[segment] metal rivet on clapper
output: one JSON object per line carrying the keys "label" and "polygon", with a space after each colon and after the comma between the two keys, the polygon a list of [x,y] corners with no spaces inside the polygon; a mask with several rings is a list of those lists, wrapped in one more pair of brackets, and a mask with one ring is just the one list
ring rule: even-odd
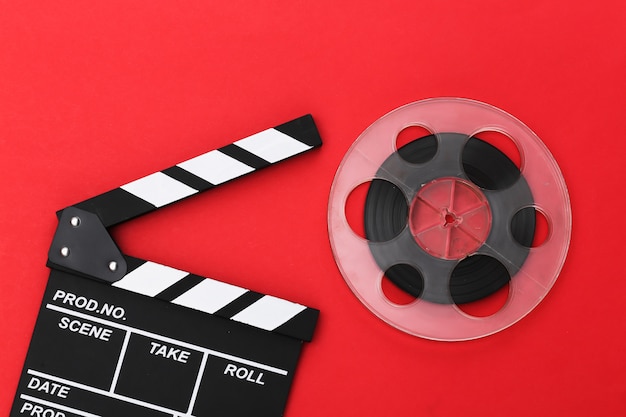
{"label": "metal rivet on clapper", "polygon": [[118,265],[116,261],[110,261],[108,265],[110,271],[115,272],[117,269]]}
{"label": "metal rivet on clapper", "polygon": [[79,217],[75,216],[70,219],[70,222],[73,227],[77,227],[79,226],[81,221]]}
{"label": "metal rivet on clapper", "polygon": [[64,247],[61,248],[60,253],[63,257],[68,257],[70,253],[70,252],[69,248],[64,246]]}

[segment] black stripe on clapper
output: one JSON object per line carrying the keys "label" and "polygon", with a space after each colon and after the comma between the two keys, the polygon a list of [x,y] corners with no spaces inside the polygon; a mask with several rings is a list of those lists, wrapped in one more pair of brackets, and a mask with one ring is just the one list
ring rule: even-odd
{"label": "black stripe on clapper", "polygon": [[314,121],[312,115],[308,114],[275,127],[274,129],[312,147],[318,147],[322,145],[322,141]]}
{"label": "black stripe on clapper", "polygon": [[199,191],[205,191],[215,186],[207,181],[177,166],[173,166],[162,171],[161,172],[178,181],[186,185]]}
{"label": "black stripe on clapper", "polygon": [[244,149],[234,144],[230,144],[218,149],[221,152],[249,166],[258,170],[259,169],[269,166],[271,163]]}
{"label": "black stripe on clapper", "polygon": [[171,301],[175,299],[179,296],[186,292],[197,285],[205,279],[205,278],[194,274],[190,274],[185,277],[155,296],[155,298],[167,301]]}
{"label": "black stripe on clapper", "polygon": [[301,340],[307,341],[311,341],[312,335],[310,329],[314,328],[317,322],[319,315],[319,310],[310,308],[306,308],[295,316],[274,330],[276,332],[283,334],[288,334]]}
{"label": "black stripe on clapper", "polygon": [[264,294],[259,293],[252,291],[248,291],[227,305],[218,310],[214,314],[221,317],[230,318],[244,309],[248,307],[260,299],[264,297]]}
{"label": "black stripe on clapper", "polygon": [[[100,217],[104,226],[108,227],[121,222],[126,221],[156,209],[153,205],[121,188],[117,188],[94,197],[74,205],[74,207],[96,214]],[[56,214],[60,217],[60,211]]]}
{"label": "black stripe on clapper", "polygon": [[126,262],[127,266],[126,274],[129,274],[136,269],[142,265],[146,263],[146,261],[141,259],[126,255],[123,255]]}

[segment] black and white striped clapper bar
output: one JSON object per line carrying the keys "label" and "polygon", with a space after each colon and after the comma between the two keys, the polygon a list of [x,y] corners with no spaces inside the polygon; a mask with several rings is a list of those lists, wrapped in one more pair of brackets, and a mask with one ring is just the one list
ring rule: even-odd
{"label": "black and white striped clapper bar", "polygon": [[320,146],[321,141],[312,117],[307,115],[232,143],[67,208],[58,213],[59,224],[50,249],[48,262],[51,272],[10,416],[70,417],[229,416],[282,416],[303,341],[310,341],[318,318],[318,310],[289,301],[122,254],[108,232],[109,227]]}

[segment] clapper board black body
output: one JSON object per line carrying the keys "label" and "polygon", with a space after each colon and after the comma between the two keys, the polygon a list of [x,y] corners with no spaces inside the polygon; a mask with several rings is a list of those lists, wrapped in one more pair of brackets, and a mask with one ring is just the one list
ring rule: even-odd
{"label": "clapper board black body", "polygon": [[108,233],[106,228],[322,145],[311,115],[307,115],[150,175],[60,211],[59,222],[49,253],[50,276],[10,415],[43,417],[96,416],[106,417],[209,416],[282,416],[303,341],[311,340],[319,312],[299,304],[122,254]]}

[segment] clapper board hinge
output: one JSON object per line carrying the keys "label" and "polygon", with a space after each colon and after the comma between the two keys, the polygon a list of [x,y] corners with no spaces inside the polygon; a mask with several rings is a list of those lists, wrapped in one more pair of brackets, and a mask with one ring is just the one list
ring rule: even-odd
{"label": "clapper board hinge", "polygon": [[97,215],[75,207],[68,207],[61,212],[58,225],[48,255],[48,266],[55,269],[60,269],[98,280],[110,283],[116,282],[125,276],[127,272],[127,264],[124,257],[100,219]]}

